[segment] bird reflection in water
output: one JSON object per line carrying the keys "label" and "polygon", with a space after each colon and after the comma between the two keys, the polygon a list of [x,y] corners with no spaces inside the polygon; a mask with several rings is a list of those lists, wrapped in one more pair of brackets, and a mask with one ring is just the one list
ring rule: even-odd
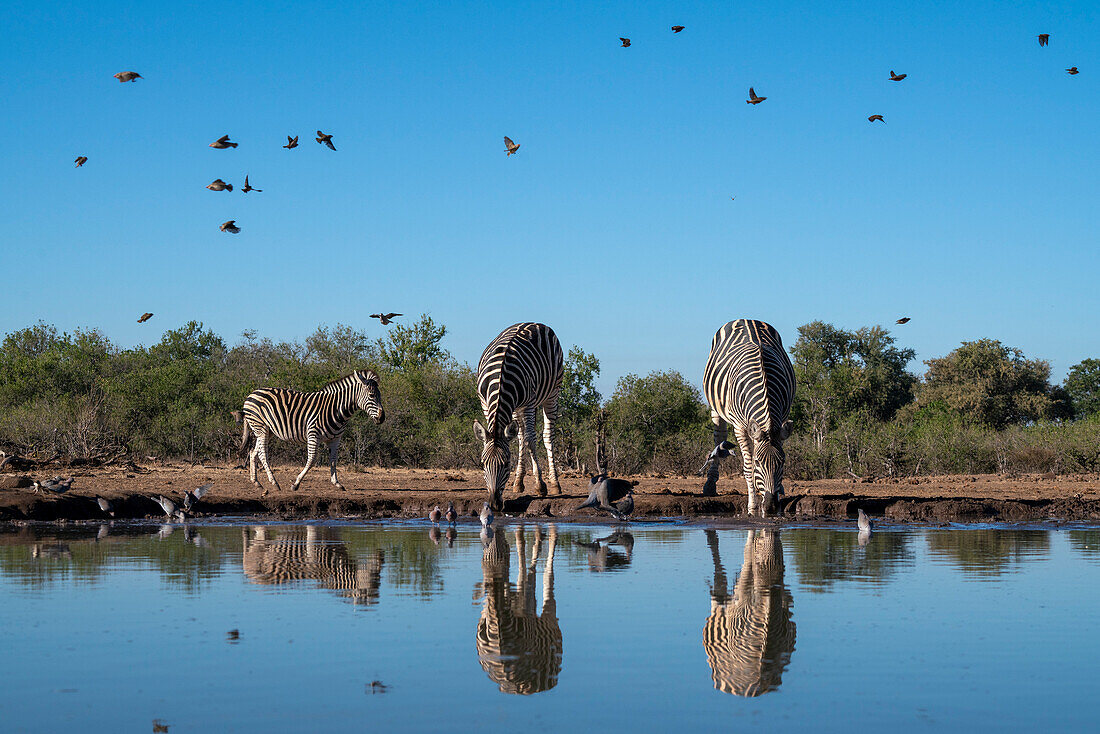
{"label": "bird reflection in water", "polygon": [[783,552],[778,530],[749,530],[744,552],[744,562],[731,595],[728,590],[726,575],[720,559],[717,532],[707,529],[706,535],[714,563],[714,580],[711,592],[711,611],[703,629],[703,641],[715,689],[741,696],[758,696],[778,688],[795,646],[795,625],[791,618],[793,601],[790,591],[784,584]]}
{"label": "bird reflection in water", "polygon": [[[590,543],[577,541],[577,545],[586,548],[589,568],[594,573],[623,570],[631,565],[635,538],[629,531],[617,530],[611,534],[602,538],[598,538]],[[611,548],[618,545],[622,550]]]}
{"label": "bird reflection in water", "polygon": [[515,585],[508,582],[510,551],[505,528],[483,535],[483,580],[474,591],[483,594],[483,608],[477,625],[476,646],[481,666],[504,693],[528,695],[548,690],[556,686],[562,663],[562,634],[557,617],[553,585],[553,563],[557,539],[557,527],[551,524],[547,530],[548,550],[543,572],[543,607],[539,615],[535,594],[537,566],[543,543],[543,528],[536,526],[528,560],[524,529],[518,526],[514,532],[518,568]]}

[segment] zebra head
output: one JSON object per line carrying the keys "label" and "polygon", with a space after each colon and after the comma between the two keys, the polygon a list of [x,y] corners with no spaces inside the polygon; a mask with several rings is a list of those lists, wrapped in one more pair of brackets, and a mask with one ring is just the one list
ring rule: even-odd
{"label": "zebra head", "polygon": [[357,370],[354,374],[359,386],[356,396],[356,402],[359,409],[369,414],[377,425],[384,421],[384,412],[381,401],[378,376],[373,371],[369,370]]}
{"label": "zebra head", "polygon": [[503,507],[503,493],[508,479],[510,468],[510,443],[518,434],[518,427],[514,420],[502,430],[497,425],[492,432],[485,429],[480,422],[475,420],[474,425],[475,434],[483,442],[482,461],[489,498],[490,509],[501,511]]}
{"label": "zebra head", "polygon": [[749,427],[749,434],[752,441],[753,481],[754,491],[768,503],[783,492],[782,482],[785,462],[785,453],[783,449],[783,443],[791,433],[791,420],[783,422],[777,429],[767,430],[753,422]]}

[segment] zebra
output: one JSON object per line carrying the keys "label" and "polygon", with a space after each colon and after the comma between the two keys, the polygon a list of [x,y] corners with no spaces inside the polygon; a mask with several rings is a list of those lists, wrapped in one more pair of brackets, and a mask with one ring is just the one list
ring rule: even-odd
{"label": "zebra", "polygon": [[293,483],[292,490],[296,490],[313,464],[322,443],[328,443],[331,471],[331,482],[339,489],[345,489],[338,481],[336,468],[339,446],[351,416],[359,410],[365,411],[380,425],[384,419],[377,374],[368,369],[356,371],[332,382],[312,393],[279,388],[264,388],[254,391],[245,399],[243,410],[235,417],[243,426],[240,450],[242,458],[251,437],[255,436],[255,443],[249,455],[250,481],[258,487],[256,461],[258,456],[271,484],[277,490],[281,489],[270,468],[266,450],[269,435],[283,440],[306,444],[308,448],[307,463]]}
{"label": "zebra", "polygon": [[542,547],[542,527],[535,527],[530,564],[527,560],[523,527],[516,528],[515,536],[518,567],[515,586],[508,582],[510,553],[504,530],[497,530],[484,549],[482,561],[483,580],[474,590],[484,594],[484,605],[477,625],[476,648],[481,666],[503,693],[529,695],[555,688],[562,667],[563,637],[556,611],[553,564],[557,537],[556,525],[548,527],[548,552],[543,571],[542,610],[539,614],[536,598],[537,565]]}
{"label": "zebra", "polygon": [[[759,499],[759,513],[764,516],[772,509],[776,496],[781,493],[785,458],[783,443],[791,433],[791,423],[788,419],[795,391],[795,375],[779,334],[773,327],[762,321],[739,319],[725,324],[714,335],[703,381],[704,392],[711,409],[711,419],[715,426],[713,437],[716,448],[727,440],[727,425],[732,427],[741,451],[743,472],[748,491],[748,515],[756,514]],[[716,495],[719,462],[717,458],[709,462],[703,495]]]}
{"label": "zebra", "polygon": [[717,532],[707,529],[706,534],[714,565],[714,581],[711,591],[711,611],[703,628],[703,644],[712,673],[715,689],[740,696],[755,697],[778,688],[795,647],[796,626],[792,618],[793,597],[784,583],[783,553],[778,531],[749,529],[744,550],[744,561],[731,596],[728,591],[726,574],[719,557]]}
{"label": "zebra", "polygon": [[519,443],[514,491],[522,495],[523,487],[525,449],[530,449],[532,467],[541,497],[547,494],[547,485],[543,480],[537,456],[536,411],[541,408],[543,416],[543,437],[547,455],[547,471],[551,492],[562,495],[553,458],[553,429],[558,416],[558,400],[563,378],[563,351],[554,331],[543,324],[526,322],[512,325],[501,332],[486,348],[478,364],[477,387],[486,423],[474,422],[475,435],[483,442],[482,460],[491,508],[499,512],[503,505],[502,495],[508,480],[510,461],[510,441],[518,435]]}

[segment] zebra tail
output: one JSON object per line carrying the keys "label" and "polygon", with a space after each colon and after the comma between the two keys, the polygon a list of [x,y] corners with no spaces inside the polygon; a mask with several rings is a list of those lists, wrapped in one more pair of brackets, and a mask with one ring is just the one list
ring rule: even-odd
{"label": "zebra tail", "polygon": [[240,412],[235,412],[234,416],[238,423],[243,425],[241,440],[238,452],[239,458],[244,459],[247,454],[248,448],[252,437],[252,433],[248,422],[244,420]]}

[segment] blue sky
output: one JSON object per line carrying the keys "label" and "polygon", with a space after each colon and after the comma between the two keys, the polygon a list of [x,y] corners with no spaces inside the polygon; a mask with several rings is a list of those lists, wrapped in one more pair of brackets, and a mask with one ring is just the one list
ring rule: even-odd
{"label": "blue sky", "polygon": [[[743,316],[767,319],[793,344],[798,326],[818,318],[848,328],[914,318],[894,334],[921,359],[942,355],[966,340],[991,336],[1051,362],[1057,379],[1082,358],[1100,356],[1098,275],[1100,7],[1091,2],[854,3],[227,3],[31,3],[19,0],[0,5],[4,159],[0,188],[0,244],[6,277],[0,296],[0,333],[42,320],[62,328],[98,327],[120,346],[156,342],[163,330],[196,318],[232,342],[248,327],[276,339],[303,338],[319,324],[342,322],[382,334],[367,315],[379,309],[429,314],[449,327],[448,348],[471,363],[501,327],[536,319],[601,358],[605,391],[624,373],[676,368],[698,383],[713,333],[724,321]],[[218,176],[239,187],[245,174],[263,193],[212,193],[203,187]],[[206,146],[227,132],[241,147],[220,152]],[[317,128],[334,134],[336,153],[313,142]],[[136,69],[145,79],[121,85],[111,75]],[[744,103],[750,84],[769,100],[755,107]],[[504,156],[504,134],[522,144],[517,156]],[[244,228],[236,237],[217,230],[229,218]],[[299,149],[283,150],[287,133],[302,136]],[[134,323],[143,310],[157,314],[147,325]],[[910,76],[890,83],[890,69]]]}

